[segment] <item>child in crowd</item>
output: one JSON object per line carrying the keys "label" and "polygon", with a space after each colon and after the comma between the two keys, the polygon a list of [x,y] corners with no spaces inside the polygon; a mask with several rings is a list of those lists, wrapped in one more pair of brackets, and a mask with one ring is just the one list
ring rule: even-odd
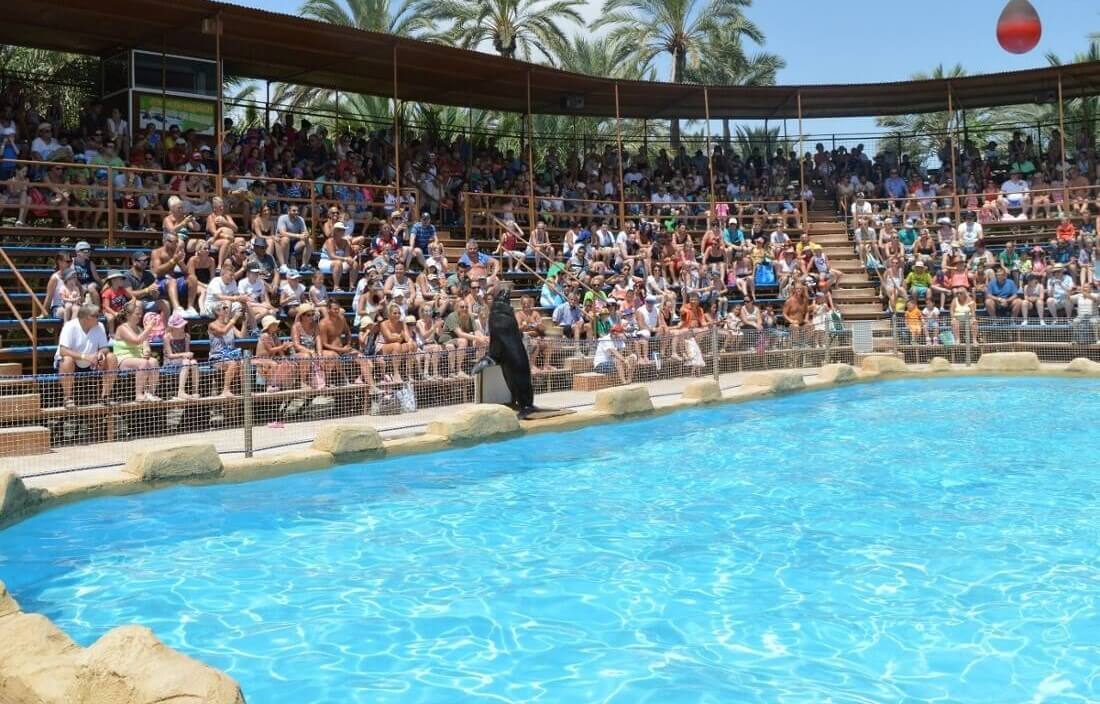
{"label": "child in crowd", "polygon": [[315,308],[322,309],[327,306],[329,293],[324,282],[324,272],[317,270],[312,273],[311,280],[311,285],[308,292],[309,300]]}
{"label": "child in crowd", "polygon": [[[191,400],[200,398],[200,369],[190,348],[191,338],[186,329],[187,321],[181,314],[177,313],[170,317],[167,324],[167,332],[164,338],[163,357],[163,369],[166,374],[174,370],[178,370],[178,390],[173,400]],[[189,379],[194,393],[187,393]]]}
{"label": "child in crowd", "polygon": [[79,275],[75,269],[69,269],[65,274],[64,282],[60,294],[62,304],[59,308],[60,315],[55,315],[67,323],[76,316],[77,311],[84,301],[84,292],[79,281]]}

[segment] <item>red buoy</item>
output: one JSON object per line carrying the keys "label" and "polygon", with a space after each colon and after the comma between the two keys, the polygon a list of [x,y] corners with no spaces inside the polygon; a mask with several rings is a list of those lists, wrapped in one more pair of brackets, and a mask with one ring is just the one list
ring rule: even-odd
{"label": "red buoy", "polygon": [[1028,0],[1010,0],[1002,12],[998,21],[996,30],[998,42],[1006,51],[1017,54],[1023,54],[1033,49],[1038,43],[1041,37],[1042,27],[1038,13]]}

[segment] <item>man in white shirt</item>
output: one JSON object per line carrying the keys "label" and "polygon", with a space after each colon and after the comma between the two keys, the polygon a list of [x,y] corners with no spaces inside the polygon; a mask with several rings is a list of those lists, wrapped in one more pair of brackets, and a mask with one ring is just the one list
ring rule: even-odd
{"label": "man in white shirt", "polygon": [[236,315],[242,308],[242,304],[248,301],[247,295],[240,292],[238,284],[234,277],[234,273],[231,266],[226,262],[221,269],[218,276],[212,279],[208,285],[203,307],[203,314],[211,318],[216,317],[216,308],[219,303],[225,302],[230,304],[232,315]]}
{"label": "man in white shirt", "polygon": [[861,216],[866,215],[871,215],[873,211],[872,204],[866,200],[865,193],[861,191],[856,194],[855,199],[851,205],[851,214],[854,220],[858,222]]}
{"label": "man in white shirt", "polygon": [[981,224],[976,221],[976,215],[972,210],[965,213],[965,220],[963,224],[959,229],[959,233],[964,249],[968,252],[974,248],[979,240],[983,239],[983,228]]}
{"label": "man in white shirt", "polygon": [[1029,185],[1018,170],[1010,173],[1010,179],[1002,183],[1001,190],[1001,195],[998,200],[998,204],[1002,212],[1002,217],[1017,217],[1009,211],[1019,211],[1019,218],[1023,219],[1023,214],[1029,203]]}
{"label": "man in white shirt", "polygon": [[52,127],[49,122],[43,122],[38,125],[37,134],[31,145],[32,159],[40,161],[70,161],[73,157],[72,149],[61,144],[53,135]]}
{"label": "man in white shirt", "polygon": [[1056,322],[1059,309],[1064,310],[1067,319],[1072,318],[1074,300],[1072,296],[1075,287],[1072,275],[1066,273],[1064,264],[1058,263],[1053,266],[1047,283],[1047,297],[1048,309],[1052,317]]}
{"label": "man in white shirt", "polygon": [[624,333],[624,328],[621,323],[617,323],[612,326],[608,335],[598,339],[594,357],[594,368],[597,373],[608,375],[616,372],[622,385],[627,385],[632,378],[638,359],[636,354],[625,355],[619,350],[625,348]]}
{"label": "man in white shirt", "polygon": [[55,356],[55,369],[61,374],[60,383],[62,387],[65,408],[75,407],[73,397],[74,375],[79,373],[102,372],[100,401],[106,405],[112,405],[111,391],[115,381],[118,364],[103,326],[99,321],[99,307],[94,305],[83,305],[78,309],[76,317],[62,327]]}

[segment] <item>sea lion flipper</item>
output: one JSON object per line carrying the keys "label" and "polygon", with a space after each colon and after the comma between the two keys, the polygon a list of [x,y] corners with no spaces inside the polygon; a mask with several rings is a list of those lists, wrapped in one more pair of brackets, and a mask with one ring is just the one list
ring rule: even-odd
{"label": "sea lion flipper", "polygon": [[496,361],[491,358],[490,356],[486,355],[476,362],[471,371],[471,375],[475,375],[475,376],[488,367],[496,365]]}

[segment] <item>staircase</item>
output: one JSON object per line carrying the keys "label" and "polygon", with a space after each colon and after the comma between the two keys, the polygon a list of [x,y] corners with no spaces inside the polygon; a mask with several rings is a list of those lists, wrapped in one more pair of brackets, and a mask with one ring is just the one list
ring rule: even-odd
{"label": "staircase", "polygon": [[813,208],[809,211],[807,229],[812,241],[822,247],[829,259],[831,267],[842,273],[842,279],[832,293],[833,298],[845,321],[873,321],[873,327],[876,351],[884,351],[891,348],[891,327],[889,319],[884,315],[880,296],[878,279],[870,277],[859,258],[844,221],[836,215],[835,207],[831,198],[819,192],[815,199]]}

